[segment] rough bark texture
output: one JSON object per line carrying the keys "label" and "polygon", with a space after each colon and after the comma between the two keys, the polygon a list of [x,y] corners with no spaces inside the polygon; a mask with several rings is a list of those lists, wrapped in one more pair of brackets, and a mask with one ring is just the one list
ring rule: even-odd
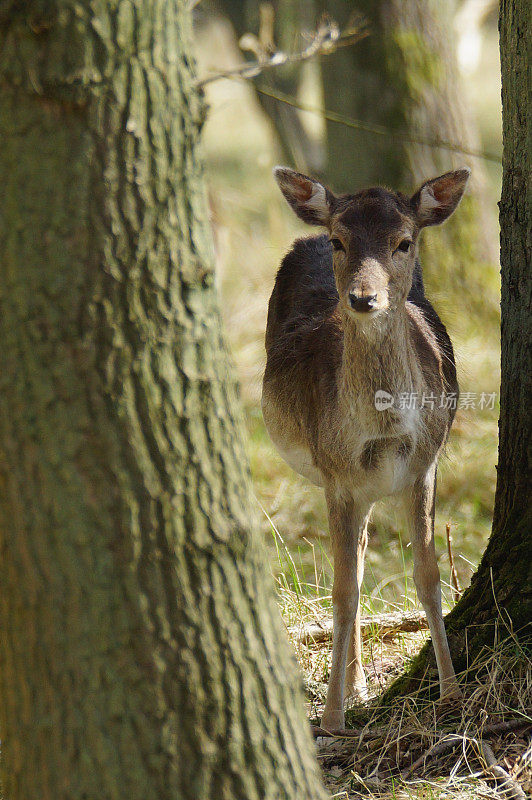
{"label": "rough bark texture", "polygon": [[[531,556],[532,516],[532,416],[530,412],[530,400],[532,396],[532,335],[531,212],[528,185],[530,173],[530,119],[531,105],[527,74],[527,46],[529,7],[527,0],[503,0],[500,9],[500,42],[502,77],[503,123],[503,185],[500,205],[502,301],[501,405],[499,427],[499,457],[493,526],[489,543],[470,587],[445,621],[456,666],[461,669],[474,660],[484,646],[493,644],[497,625],[499,640],[514,630],[524,647],[532,643],[532,565]],[[411,677],[417,678],[422,675],[431,651],[426,649],[415,664]],[[407,686],[404,682],[393,691]]]}
{"label": "rough bark texture", "polygon": [[[454,49],[453,4],[429,0],[359,0],[356,7],[368,21],[371,35],[352,47],[345,48],[322,60],[325,104],[327,108],[372,125],[379,125],[425,139],[450,141],[466,147],[479,146],[462,97]],[[485,206],[482,162],[456,153],[348,128],[330,121],[327,125],[327,177],[336,190],[350,191],[377,184],[411,192],[419,182],[467,164],[473,171],[468,190],[457,214],[441,229],[423,233],[422,262],[432,290],[452,291],[467,290],[473,301],[479,296],[495,305],[494,274],[497,261],[497,238],[495,217]],[[352,4],[341,0],[320,0],[318,4],[343,26],[352,12]],[[491,287],[487,292],[485,269],[491,267]]]}
{"label": "rough bark texture", "polygon": [[193,89],[189,24],[185,0],[3,2],[0,7],[0,517],[0,711],[3,789],[8,800],[217,798],[323,798],[301,695],[270,587],[268,569],[254,541],[248,477],[236,391],[229,375],[213,284],[210,242],[197,146],[203,108]]}

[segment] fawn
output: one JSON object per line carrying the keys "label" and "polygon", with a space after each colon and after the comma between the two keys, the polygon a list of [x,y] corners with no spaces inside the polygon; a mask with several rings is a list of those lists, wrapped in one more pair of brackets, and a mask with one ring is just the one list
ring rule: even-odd
{"label": "fawn", "polygon": [[460,698],[442,617],[440,579],[434,548],[434,509],[437,462],[452,425],[458,389],[452,344],[443,325],[424,292],[421,270],[416,254],[416,241],[422,227],[441,223],[457,208],[469,176],[469,169],[456,170],[424,183],[412,198],[377,187],[338,197],[318,182],[291,169],[279,167],[273,172],[285,198],[302,221],[327,228],[328,234],[297,240],[282,262],[269,303],[266,337],[267,360],[263,384],[262,405],[265,423],[274,444],[291,467],[325,490],[334,562],[332,663],[322,726],[330,730],[344,729],[344,696],[365,697],[366,685],[361,658],[359,595],[367,543],[367,526],[373,504],[385,496],[398,495],[406,506],[411,532],[416,590],[426,612],[436,656],[442,698]]}

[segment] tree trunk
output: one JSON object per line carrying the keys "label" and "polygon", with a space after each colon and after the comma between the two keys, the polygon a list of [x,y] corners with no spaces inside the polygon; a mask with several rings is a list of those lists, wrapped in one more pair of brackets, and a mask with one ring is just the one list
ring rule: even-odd
{"label": "tree trunk", "polygon": [[[492,534],[480,566],[469,590],[448,619],[450,626],[458,631],[464,625],[477,625],[498,619],[503,631],[510,618],[515,632],[522,631],[525,637],[532,638],[532,562],[530,556],[530,541],[532,533],[532,453],[530,445],[532,438],[532,416],[530,412],[530,399],[532,395],[532,340],[531,211],[527,189],[531,169],[530,148],[530,119],[531,105],[527,77],[526,41],[530,7],[525,0],[503,0],[500,7],[500,38],[503,114],[503,183],[500,207],[501,242],[501,389],[497,478]],[[478,631],[479,641],[486,635]],[[474,646],[475,639],[470,636],[469,643]]]}
{"label": "tree trunk", "polygon": [[323,798],[300,688],[255,532],[236,389],[229,374],[213,283],[211,248],[197,147],[203,107],[194,90],[187,4],[156,0],[131,4],[123,0],[35,3],[4,2],[0,11],[0,342],[0,710],[3,789],[8,800],[78,800],[82,798],[187,799]]}
{"label": "tree trunk", "polygon": [[[256,98],[272,125],[279,143],[283,159],[301,172],[320,175],[324,167],[324,153],[322,145],[308,134],[301,120],[301,113],[295,108],[257,92]],[[262,4],[271,6],[273,14],[273,31],[276,47],[286,52],[291,52],[309,44],[301,38],[301,32],[314,26],[315,9],[313,0],[276,0],[272,3]],[[260,4],[253,0],[219,0],[220,8],[230,21],[238,39],[248,32],[258,36],[261,25]],[[301,81],[301,65],[293,64],[266,71],[256,79],[261,85],[293,97],[297,96]]]}
{"label": "tree trunk", "polygon": [[[357,8],[369,22],[370,35],[353,47],[345,48],[322,60],[325,107],[363,122],[404,132],[414,138],[452,142],[469,149],[479,147],[462,96],[453,43],[452,4],[428,0],[359,0]],[[347,127],[339,123],[327,122],[327,177],[335,190],[350,191],[377,184],[409,192],[424,180],[470,163],[473,169],[470,186],[457,214],[441,230],[424,232],[422,247],[422,261],[431,289],[447,294],[466,290],[473,300],[481,296],[483,306],[488,296],[496,304],[495,291],[486,289],[486,266],[490,265],[493,273],[497,258],[496,223],[484,204],[484,175],[481,161],[450,151]],[[343,0],[321,0],[320,5],[344,27],[353,7]]]}
{"label": "tree trunk", "polygon": [[[530,542],[532,531],[532,452],[530,446],[532,435],[530,400],[532,396],[532,281],[530,271],[532,225],[527,183],[530,175],[529,125],[531,106],[527,77],[527,47],[529,4],[524,0],[502,0],[499,19],[502,78],[503,120],[503,185],[500,205],[502,297],[501,403],[499,429],[499,458],[492,534],[482,560],[469,588],[446,620],[455,666],[461,669],[474,660],[484,646],[493,644],[495,625],[499,630],[499,638],[507,637],[512,630],[524,645],[532,642],[532,564],[530,556]],[[424,671],[432,648],[424,648],[409,677],[420,677]],[[408,688],[409,680],[394,687],[394,692]]]}

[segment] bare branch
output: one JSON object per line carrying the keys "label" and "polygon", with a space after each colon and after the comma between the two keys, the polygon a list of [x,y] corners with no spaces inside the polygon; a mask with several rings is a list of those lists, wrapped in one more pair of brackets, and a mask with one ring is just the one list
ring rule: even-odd
{"label": "bare branch", "polygon": [[351,20],[345,31],[341,32],[338,26],[328,15],[324,15],[319,21],[316,31],[311,35],[309,44],[302,50],[290,54],[276,49],[273,39],[273,20],[271,8],[264,4],[265,8],[261,6],[260,27],[258,36],[251,33],[244,34],[239,41],[240,49],[254,53],[255,60],[225,71],[213,74],[197,81],[196,85],[199,89],[212,82],[225,78],[253,78],[265,71],[283,65],[301,63],[320,55],[329,55],[339,48],[352,45],[366,37],[369,33],[362,18],[356,17]]}
{"label": "bare branch", "polygon": [[477,158],[488,160],[500,164],[502,156],[490,152],[465,148],[457,144],[434,138],[430,139],[419,136],[414,136],[404,131],[379,125],[372,125],[339,113],[319,108],[300,102],[294,97],[262,87],[256,87],[257,92],[289,105],[300,110],[317,114],[321,117],[357,130],[360,130],[420,145],[444,149]]}
{"label": "bare branch", "polygon": [[[348,728],[336,732],[325,729],[319,726],[311,725],[311,730],[315,738],[321,737],[342,738],[377,738],[385,736],[389,733],[389,728],[385,726],[371,728],[367,727],[355,729]],[[428,758],[453,747],[469,738],[463,735],[451,733],[443,736],[403,773],[403,778],[407,773],[410,774]],[[527,718],[519,718],[486,725],[481,729],[483,736],[499,735],[531,727],[532,723]]]}

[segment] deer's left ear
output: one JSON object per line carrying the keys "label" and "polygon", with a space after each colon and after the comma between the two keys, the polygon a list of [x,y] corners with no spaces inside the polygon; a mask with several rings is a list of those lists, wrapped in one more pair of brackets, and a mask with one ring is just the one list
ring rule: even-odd
{"label": "deer's left ear", "polygon": [[420,188],[412,197],[410,202],[416,214],[418,223],[420,227],[439,224],[448,218],[457,207],[463,195],[470,173],[467,167],[448,173],[426,182]]}

